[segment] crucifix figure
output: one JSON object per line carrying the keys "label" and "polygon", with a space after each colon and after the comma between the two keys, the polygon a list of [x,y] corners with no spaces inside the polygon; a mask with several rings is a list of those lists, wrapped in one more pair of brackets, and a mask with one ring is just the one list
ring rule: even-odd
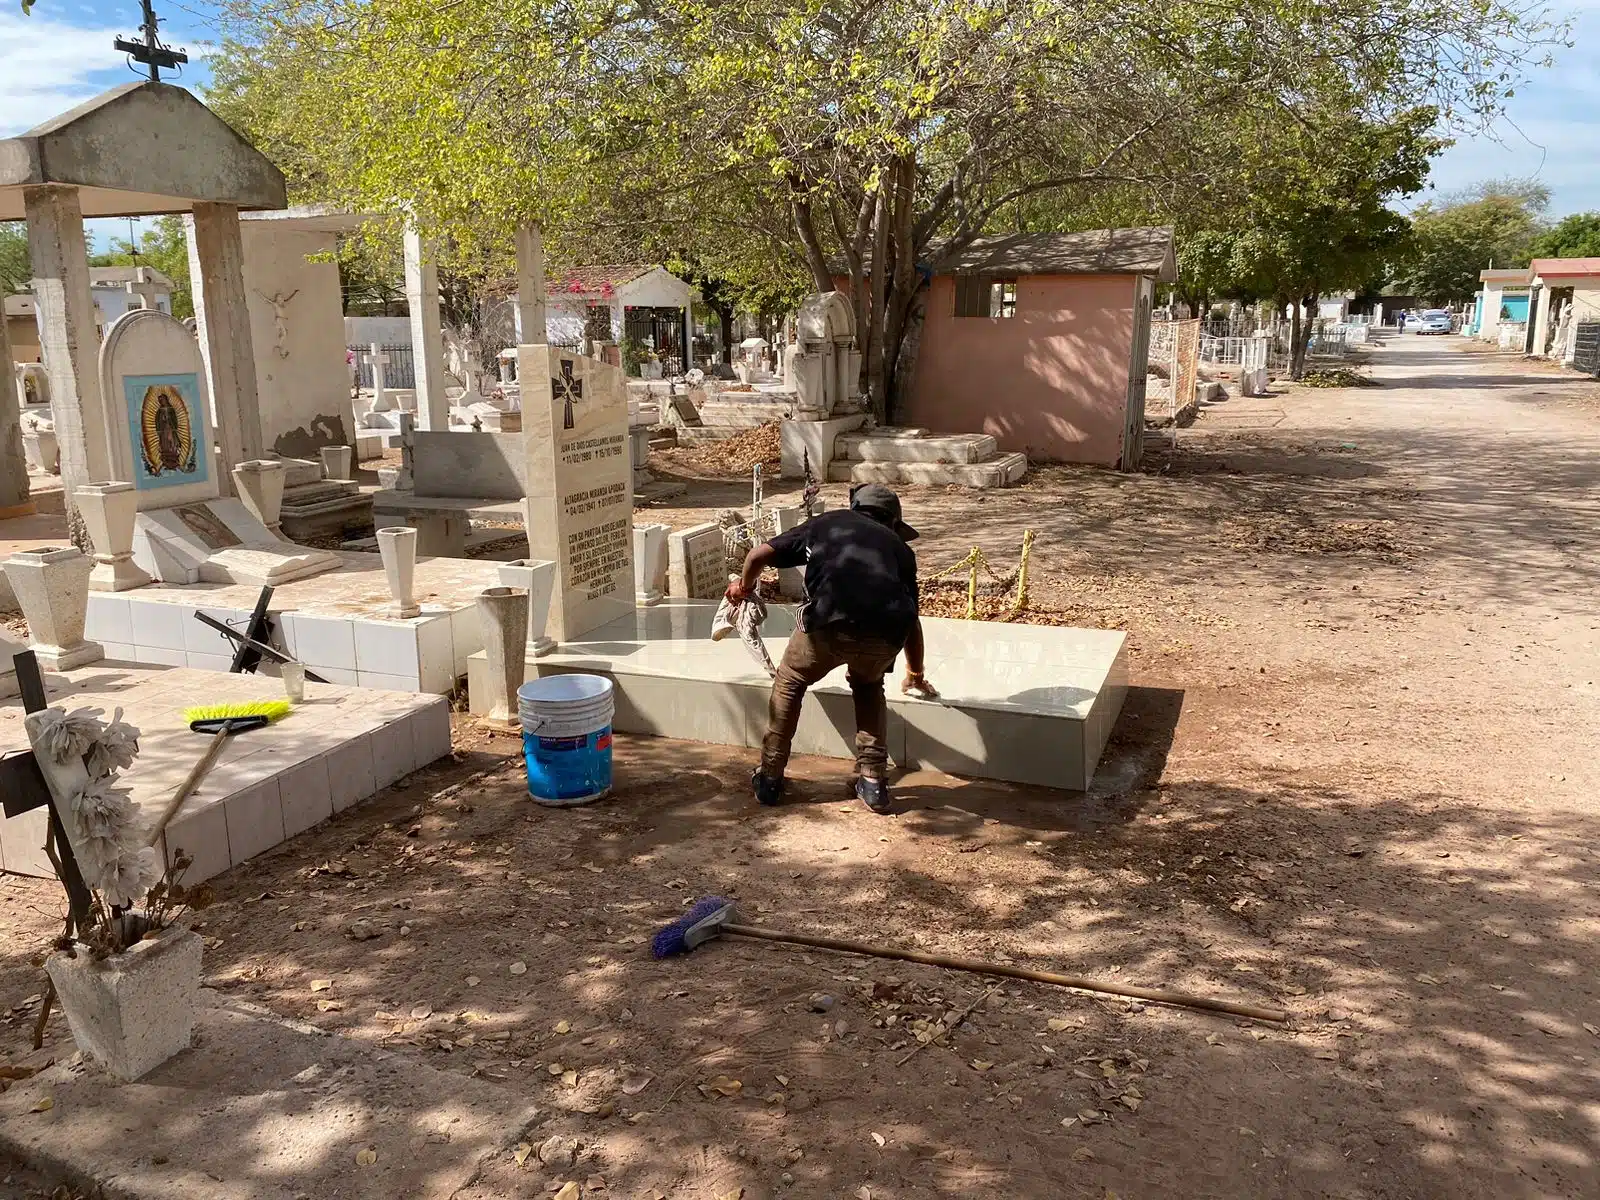
{"label": "crucifix figure", "polygon": [[269,296],[257,289],[257,294],[271,306],[273,310],[276,337],[274,351],[277,356],[283,359],[288,358],[290,353],[286,345],[287,334],[286,315],[285,311],[288,303],[297,295],[300,288],[286,295],[279,293]]}
{"label": "crucifix figure", "polygon": [[575,425],[574,402],[583,400],[583,382],[573,376],[574,361],[567,359],[560,360],[561,374],[552,377],[552,391],[554,396],[562,398],[564,402],[563,429],[573,429]]}
{"label": "crucifix figure", "polygon": [[164,67],[171,70],[189,60],[184,48],[174,51],[163,44],[158,37],[159,20],[154,13],[152,0],[141,0],[143,22],[141,26],[142,40],[114,38],[114,48],[126,53],[131,60],[146,65],[151,82],[160,82],[160,68]]}

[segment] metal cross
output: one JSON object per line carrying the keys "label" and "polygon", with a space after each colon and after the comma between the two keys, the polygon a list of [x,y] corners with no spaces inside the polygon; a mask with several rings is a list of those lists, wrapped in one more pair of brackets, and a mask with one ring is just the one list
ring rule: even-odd
{"label": "metal cross", "polygon": [[566,359],[560,360],[561,374],[552,377],[552,395],[562,397],[564,401],[563,429],[571,429],[575,427],[574,400],[581,401],[583,397],[583,383],[581,379],[576,379],[573,374],[574,361]]}
{"label": "metal cross", "polygon": [[143,39],[138,41],[122,38],[114,38],[114,48],[124,52],[134,61],[147,65],[150,81],[160,82],[160,68],[164,67],[170,70],[189,61],[184,48],[174,51],[161,42],[158,33],[159,21],[154,12],[152,0],[140,0],[144,19],[141,28]]}

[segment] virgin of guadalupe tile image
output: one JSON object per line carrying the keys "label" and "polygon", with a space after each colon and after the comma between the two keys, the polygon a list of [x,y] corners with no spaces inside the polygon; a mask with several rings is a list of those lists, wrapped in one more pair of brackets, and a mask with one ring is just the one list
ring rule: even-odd
{"label": "virgin of guadalupe tile image", "polygon": [[123,383],[135,460],[135,485],[141,489],[205,482],[208,471],[204,421],[200,413],[198,376],[194,373],[153,376],[124,376]]}

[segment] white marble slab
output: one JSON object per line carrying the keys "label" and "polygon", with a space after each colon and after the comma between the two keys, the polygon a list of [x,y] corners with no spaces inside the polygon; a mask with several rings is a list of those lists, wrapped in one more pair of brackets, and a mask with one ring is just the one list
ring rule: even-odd
{"label": "white marble slab", "polygon": [[[267,850],[450,752],[449,705],[440,697],[308,683],[305,701],[279,723],[229,739],[217,763],[168,828],[164,850],[184,849],[196,859],[186,881],[199,882]],[[182,716],[185,707],[283,697],[282,685],[276,678],[105,662],[45,678],[52,705],[125,709],[124,718],[141,729],[140,754],[123,779],[148,821],[154,820],[207,745],[207,737],[190,732]],[[0,871],[49,877],[54,873],[42,851],[44,814],[42,810],[0,821]],[[20,700],[0,701],[0,754],[28,747]]]}

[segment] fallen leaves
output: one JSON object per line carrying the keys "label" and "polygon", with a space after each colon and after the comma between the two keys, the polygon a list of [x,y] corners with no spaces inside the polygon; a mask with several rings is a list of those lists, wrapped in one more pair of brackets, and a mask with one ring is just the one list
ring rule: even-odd
{"label": "fallen leaves", "polygon": [[621,1084],[621,1089],[624,1094],[630,1096],[642,1093],[653,1081],[654,1077],[646,1073],[625,1076]]}
{"label": "fallen leaves", "polygon": [[1584,1022],[1581,1027],[1593,1036],[1600,1037],[1600,1026],[1588,1022]]}
{"label": "fallen leaves", "polygon": [[432,1016],[433,1011],[430,1006],[423,1004],[419,1004],[412,1007],[410,1014],[411,1019],[419,1021],[425,1020]]}
{"label": "fallen leaves", "polygon": [[556,1024],[554,1028],[554,1033],[558,1035],[565,1035],[570,1033],[572,1028],[569,1021],[563,1019]]}
{"label": "fallen leaves", "polygon": [[554,1200],[580,1200],[581,1192],[580,1185],[575,1181],[566,1181],[555,1194]]}
{"label": "fallen leaves", "polygon": [[980,1073],[985,1073],[992,1069],[994,1065],[993,1062],[979,1059],[973,1059],[970,1064],[973,1069]]}
{"label": "fallen leaves", "polygon": [[319,1012],[333,1012],[342,1011],[344,1007],[343,1002],[337,1000],[325,999],[320,999],[316,1002],[316,1006]]}
{"label": "fallen leaves", "polygon": [[883,1148],[886,1144],[886,1138],[880,1133],[873,1131],[870,1135],[872,1139],[879,1148]]}
{"label": "fallen leaves", "polygon": [[709,1099],[715,1094],[725,1097],[738,1097],[742,1092],[742,1081],[720,1075],[712,1078],[701,1084],[697,1085],[699,1091]]}
{"label": "fallen leaves", "polygon": [[527,1160],[533,1152],[532,1144],[525,1142],[517,1144],[513,1153],[513,1157],[517,1166],[521,1167],[525,1166]]}
{"label": "fallen leaves", "polygon": [[333,985],[333,981],[328,979],[314,979],[310,981],[310,990],[314,993],[330,990]]}
{"label": "fallen leaves", "polygon": [[53,1098],[48,1096],[42,1098],[34,1103],[30,1109],[30,1113],[44,1113],[52,1110],[54,1106],[54,1102]]}
{"label": "fallen leaves", "polygon": [[358,1151],[355,1156],[355,1162],[361,1166],[369,1166],[375,1164],[378,1159],[378,1154],[375,1148],[369,1146]]}
{"label": "fallen leaves", "polygon": [[1047,1027],[1050,1032],[1059,1032],[1076,1027],[1077,1023],[1071,1020],[1064,1018],[1050,1018],[1047,1022]]}

